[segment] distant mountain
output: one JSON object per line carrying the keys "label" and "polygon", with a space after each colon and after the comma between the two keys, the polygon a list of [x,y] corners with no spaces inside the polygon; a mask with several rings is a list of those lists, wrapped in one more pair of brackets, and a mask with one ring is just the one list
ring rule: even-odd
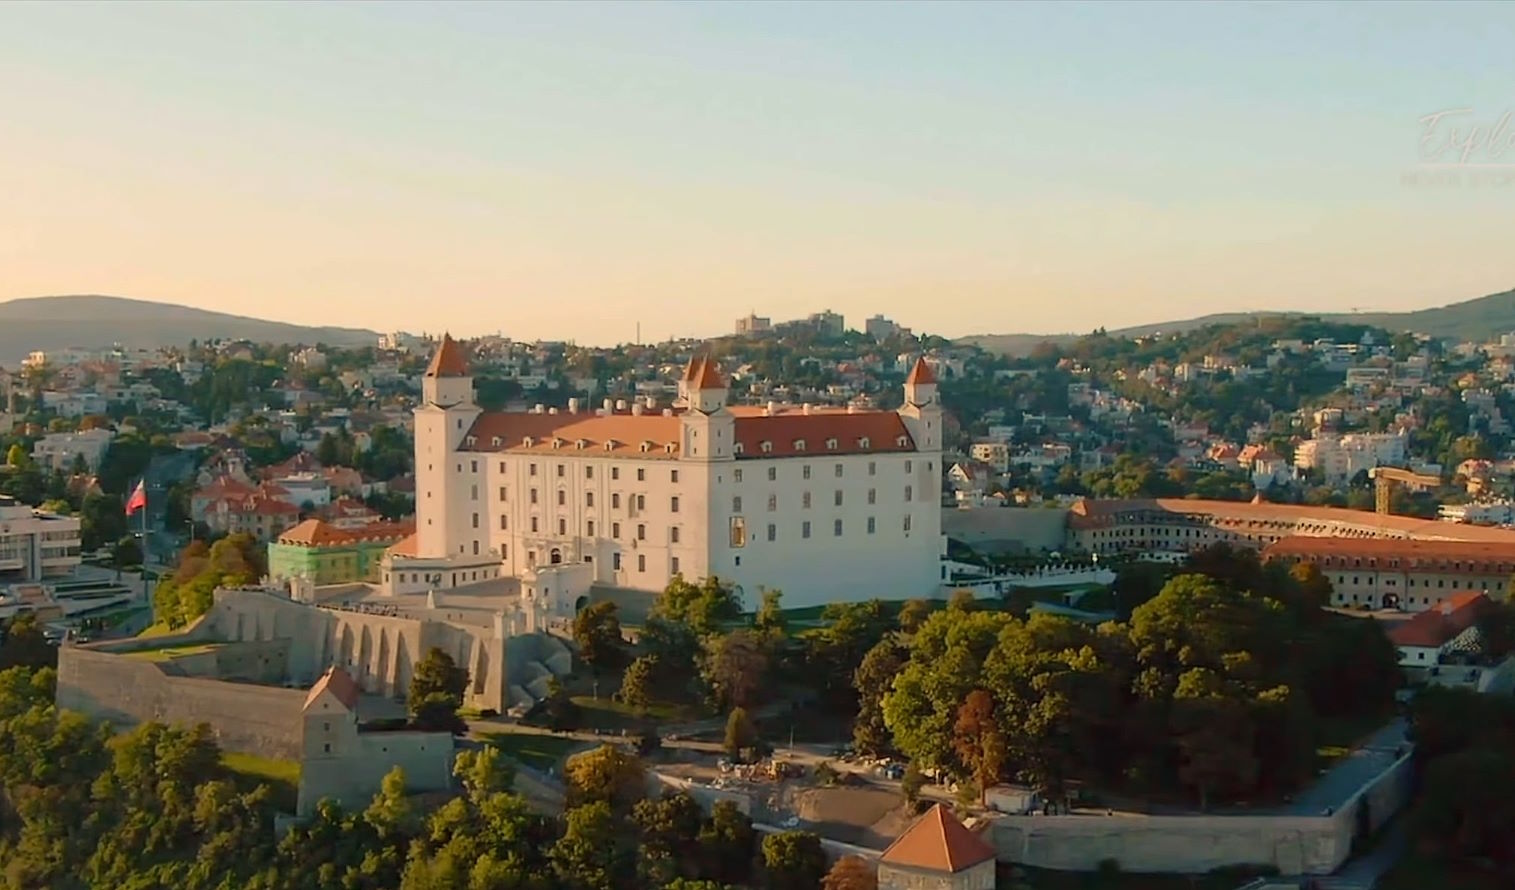
{"label": "distant mountain", "polygon": [[[1440,307],[1409,312],[1308,313],[1294,312],[1260,313],[1220,313],[1185,320],[1143,325],[1108,331],[1111,336],[1138,337],[1160,332],[1178,333],[1213,325],[1234,324],[1265,317],[1309,315],[1331,321],[1379,327],[1394,331],[1410,331],[1440,338],[1463,340],[1485,340],[1500,332],[1515,331],[1515,289]],[[1040,343],[1064,344],[1076,340],[1081,334],[991,334],[966,336],[956,341],[1014,357],[1026,355]]]}
{"label": "distant mountain", "polygon": [[350,345],[372,344],[378,334],[364,329],[302,326],[198,309],[184,306],[108,296],[82,295],[18,299],[0,303],[0,364],[15,365],[34,350],[56,350],[74,347],[93,349],[119,344],[129,348],[153,348],[186,344],[190,341],[216,338],[245,339],[256,342]]}

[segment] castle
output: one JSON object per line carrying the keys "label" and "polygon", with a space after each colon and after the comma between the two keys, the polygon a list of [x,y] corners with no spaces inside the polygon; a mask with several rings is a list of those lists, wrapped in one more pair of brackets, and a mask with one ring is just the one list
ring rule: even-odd
{"label": "castle", "polygon": [[804,406],[729,406],[729,388],[712,358],[691,360],[673,405],[611,403],[592,411],[571,399],[566,410],[538,408],[528,412],[485,412],[475,403],[473,381],[462,345],[445,336],[423,377],[423,403],[416,411],[417,532],[390,550],[381,564],[381,585],[390,595],[442,590],[505,577],[521,577],[533,595],[531,578],[556,577],[575,606],[595,587],[655,593],[677,575],[695,579],[714,575],[733,584],[747,608],[755,607],[761,588],[783,590],[787,606],[936,595],[941,583],[940,477],[942,416],[934,374],[923,360],[916,363],[904,385],[904,404],[897,412]]}

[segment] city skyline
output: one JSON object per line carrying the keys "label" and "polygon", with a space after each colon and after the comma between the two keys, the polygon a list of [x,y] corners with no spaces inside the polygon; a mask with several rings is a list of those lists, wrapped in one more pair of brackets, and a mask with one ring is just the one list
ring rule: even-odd
{"label": "city skyline", "polygon": [[[1496,73],[1512,14],[1492,5],[1429,6],[882,6],[590,6],[12,6],[0,11],[0,77],[25,86],[0,98],[10,132],[0,144],[0,182],[10,211],[0,222],[0,301],[56,293],[105,293],[302,323],[615,343],[643,339],[721,334],[750,309],[778,320],[830,308],[856,323],[875,312],[933,334],[1061,333],[1153,323],[1225,311],[1405,311],[1467,300],[1510,286],[1500,223],[1515,185],[1514,101]],[[1476,124],[1485,140],[1465,151],[1450,143]]]}

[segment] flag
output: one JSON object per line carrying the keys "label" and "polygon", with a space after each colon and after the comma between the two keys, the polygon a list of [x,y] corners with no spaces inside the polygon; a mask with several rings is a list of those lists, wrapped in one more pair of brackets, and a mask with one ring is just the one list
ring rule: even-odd
{"label": "flag", "polygon": [[125,507],[125,512],[127,516],[132,516],[137,510],[144,509],[147,505],[147,497],[145,487],[145,480],[141,480],[138,485],[126,502]]}

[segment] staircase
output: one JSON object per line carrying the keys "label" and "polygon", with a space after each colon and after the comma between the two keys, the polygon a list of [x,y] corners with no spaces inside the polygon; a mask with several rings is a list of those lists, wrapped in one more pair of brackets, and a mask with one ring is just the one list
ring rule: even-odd
{"label": "staircase", "polygon": [[549,634],[534,633],[511,637],[506,644],[507,677],[510,681],[507,706],[512,707],[519,705],[531,706],[546,698],[553,678],[566,676],[572,670],[572,653],[562,640]]}

